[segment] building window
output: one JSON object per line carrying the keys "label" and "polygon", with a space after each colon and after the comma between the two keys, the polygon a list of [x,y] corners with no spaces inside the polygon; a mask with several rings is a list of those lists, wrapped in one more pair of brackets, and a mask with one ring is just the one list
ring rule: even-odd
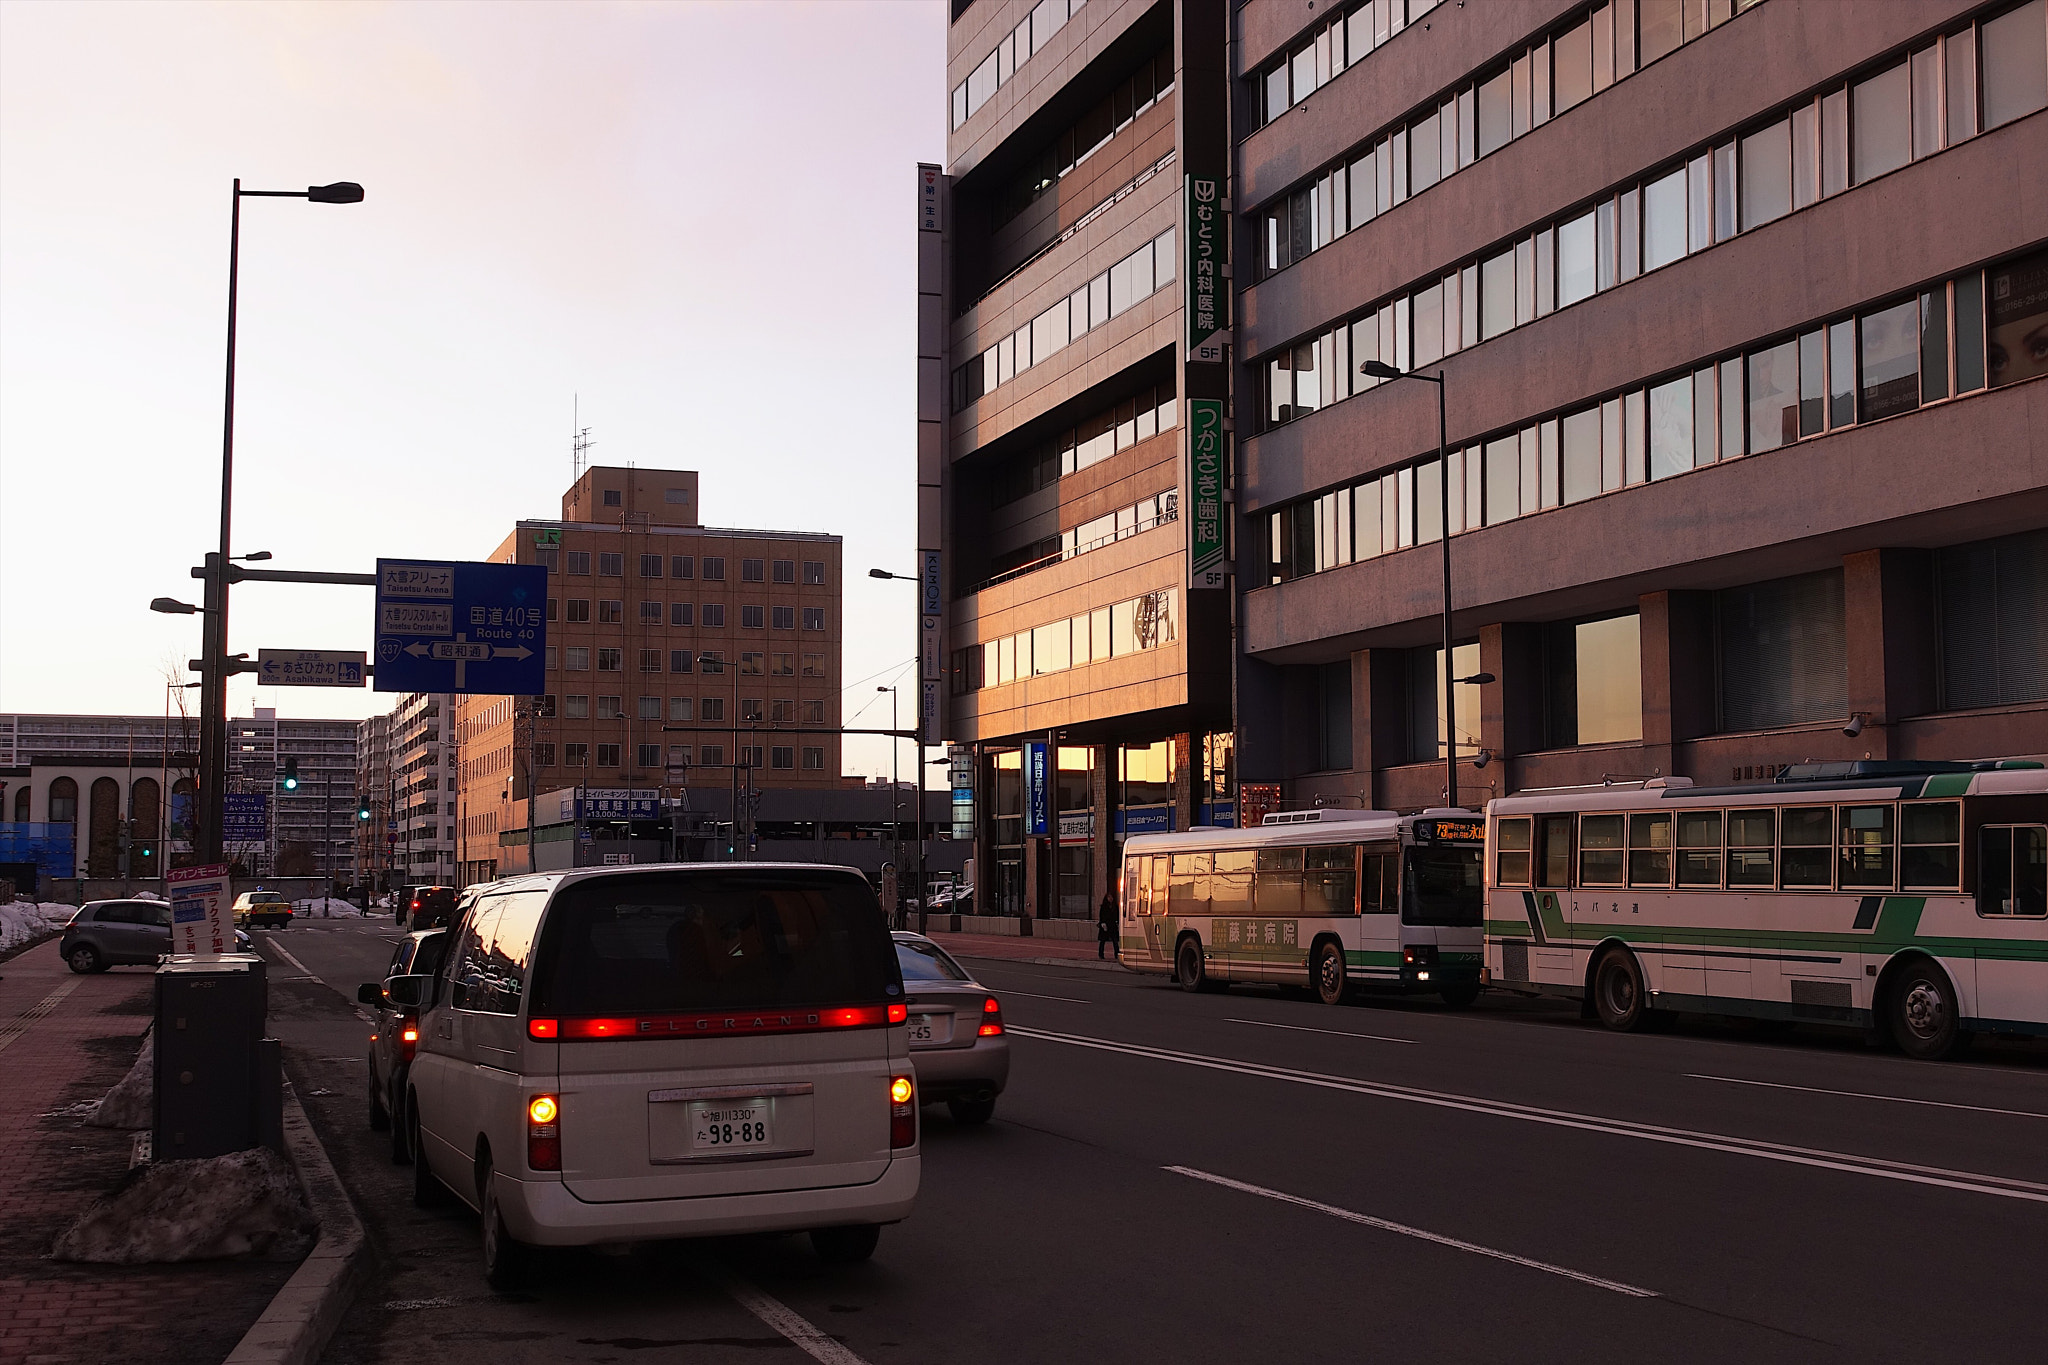
{"label": "building window", "polygon": [[563,697],[565,718],[584,719],[589,717],[589,696],[585,694],[568,694]]}
{"label": "building window", "polygon": [[590,648],[585,646],[569,646],[564,649],[565,671],[588,671],[590,667]]}
{"label": "building window", "polygon": [[556,745],[551,742],[539,742],[534,745],[534,759],[536,767],[547,768],[556,766]]}
{"label": "building window", "polygon": [[558,619],[559,605],[559,599],[551,597],[547,599],[546,620],[551,623]]}
{"label": "building window", "polygon": [[705,651],[700,654],[699,659],[703,672],[707,674],[721,674],[724,670],[724,661],[722,652],[714,651]]}
{"label": "building window", "polygon": [[1593,621],[1554,623],[1544,630],[1546,745],[1555,748],[1641,739],[1641,679],[1639,617],[1633,613]]}
{"label": "building window", "polygon": [[771,749],[771,765],[773,769],[784,770],[793,769],[795,765],[795,751],[793,747],[785,746],[776,746]]}
{"label": "building window", "polygon": [[663,556],[659,554],[650,554],[644,553],[639,555],[639,576],[644,579],[660,579],[663,573]]}
{"label": "building window", "polygon": [[691,627],[694,623],[693,603],[688,602],[671,602],[670,607],[670,625],[676,627]]}
{"label": "building window", "polygon": [[2036,531],[2006,538],[1946,548],[1937,552],[1936,565],[1941,708],[1948,711],[2048,699],[2048,583],[2048,531]]}
{"label": "building window", "polygon": [[770,676],[793,676],[795,672],[794,661],[794,654],[786,652],[777,652],[772,654],[770,664]]}
{"label": "building window", "polygon": [[572,550],[567,552],[567,574],[577,576],[590,576],[590,557],[589,552]]}
{"label": "building window", "polygon": [[723,628],[725,624],[725,606],[721,603],[704,603],[701,610],[701,625],[707,628]]}
{"label": "building window", "polygon": [[692,760],[692,746],[686,745],[669,745],[668,750],[668,756],[667,763],[670,768],[687,768]]}
{"label": "building window", "polygon": [[725,697],[707,697],[700,698],[700,719],[709,722],[725,720]]}
{"label": "building window", "polygon": [[825,762],[825,749],[821,746],[804,746],[802,750],[802,766],[805,770],[814,771],[824,770]]}
{"label": "building window", "polygon": [[557,699],[553,694],[547,694],[538,698],[533,714],[537,718],[554,718],[556,714]]}
{"label": "building window", "polygon": [[563,744],[563,766],[576,768],[587,767],[589,763],[589,746],[584,743],[571,742]]}
{"label": "building window", "polygon": [[623,569],[624,557],[622,552],[599,552],[599,576],[623,577]]}
{"label": "building window", "polygon": [[793,699],[777,698],[770,701],[770,723],[793,723],[795,718],[795,703]]}
{"label": "building window", "polygon": [[764,628],[764,608],[759,605],[742,605],[742,628],[757,630]]}
{"label": "building window", "polygon": [[677,579],[693,579],[695,570],[694,555],[675,555],[670,557],[670,577]]}
{"label": "building window", "polygon": [[826,676],[825,655],[821,653],[805,653],[802,657],[802,676],[809,678],[822,678]]}
{"label": "building window", "polygon": [[70,778],[58,778],[51,782],[48,793],[46,815],[47,822],[58,824],[76,824],[78,799],[76,782]]}
{"label": "building window", "polygon": [[621,490],[613,489],[604,489],[602,493],[602,505],[609,507],[622,506],[622,495]]}
{"label": "building window", "polygon": [[553,547],[542,547],[535,550],[535,563],[543,567],[550,573],[559,573],[559,551]]}
{"label": "building window", "polygon": [[624,718],[623,697],[601,695],[597,697],[596,718],[603,720],[615,720]]}
{"label": "building window", "polygon": [[702,577],[708,581],[721,581],[725,579],[725,559],[721,556],[704,556],[702,562]]}
{"label": "building window", "polygon": [[646,673],[660,673],[662,669],[662,651],[654,648],[638,649],[638,661],[639,671]]}
{"label": "building window", "polygon": [[748,582],[763,582],[763,573],[764,561],[760,559],[743,558],[742,565],[742,580]]}
{"label": "building window", "polygon": [[739,752],[739,761],[743,767],[759,768],[763,766],[763,747],[756,745],[740,746]]}
{"label": "building window", "polygon": [[821,561],[803,561],[803,584],[822,586],[825,582],[825,563]]}
{"label": "building window", "polygon": [[615,769],[621,767],[621,745],[616,743],[602,743],[597,746],[597,767]]}
{"label": "building window", "polygon": [[558,648],[552,645],[544,646],[544,668],[549,671],[554,671],[559,668],[558,657]]}
{"label": "building window", "polygon": [[637,708],[638,718],[644,720],[660,720],[662,716],[662,697],[642,695],[638,699]]}
{"label": "building window", "polygon": [[570,623],[588,623],[591,619],[591,601],[587,599],[567,599],[565,606],[565,620]]}
{"label": "building window", "polygon": [[779,560],[773,561],[773,582],[780,584],[794,584],[796,580],[795,575],[795,561]]}
{"label": "building window", "polygon": [[659,601],[642,600],[639,605],[639,618],[641,622],[656,625],[661,623],[663,615],[663,604]]}
{"label": "building window", "polygon": [[677,649],[669,651],[669,669],[670,673],[685,674],[692,672],[693,659],[691,651],[686,649]]}
{"label": "building window", "polygon": [[825,609],[821,607],[804,607],[803,612],[803,628],[809,630],[822,631],[826,629],[825,616]]}
{"label": "building window", "polygon": [[740,719],[744,722],[761,722],[766,719],[763,700],[759,698],[742,698],[740,702]]}
{"label": "building window", "polygon": [[652,743],[642,743],[637,745],[636,756],[636,766],[644,769],[659,767],[662,762],[661,745]]}
{"label": "building window", "polygon": [[823,725],[825,721],[825,702],[821,699],[805,699],[800,704],[800,715],[802,723],[810,725]]}
{"label": "building window", "polygon": [[764,651],[742,651],[739,660],[739,673],[743,676],[755,676],[762,675],[764,671]]}
{"label": "building window", "polygon": [[679,696],[669,698],[668,711],[668,719],[672,722],[688,722],[694,719],[693,712],[693,698],[688,696]]}
{"label": "building window", "polygon": [[[1423,647],[1409,651],[1410,669],[1408,696],[1411,721],[1408,759],[1412,762],[1441,761],[1447,737],[1443,703],[1445,680],[1441,647]],[[1478,753],[1481,715],[1480,685],[1457,683],[1453,696],[1457,725],[1457,754],[1462,757]],[[1469,677],[1480,671],[1480,650],[1476,642],[1456,644],[1452,653],[1456,677]]]}
{"label": "building window", "polygon": [[1838,569],[1719,591],[1716,595],[1716,648],[1721,731],[1759,730],[1844,717],[1847,709],[1846,639],[1843,573]]}
{"label": "building window", "polygon": [[622,650],[617,648],[606,648],[600,647],[597,652],[597,671],[622,672]]}
{"label": "building window", "polygon": [[772,610],[772,626],[778,630],[794,630],[796,625],[795,614],[795,608],[790,606],[774,606]]}
{"label": "building window", "polygon": [[618,600],[599,600],[597,604],[597,619],[599,623],[616,624],[623,622],[623,602]]}
{"label": "building window", "polygon": [[725,756],[724,747],[719,744],[706,744],[701,746],[700,755],[701,765],[719,767],[725,766]]}

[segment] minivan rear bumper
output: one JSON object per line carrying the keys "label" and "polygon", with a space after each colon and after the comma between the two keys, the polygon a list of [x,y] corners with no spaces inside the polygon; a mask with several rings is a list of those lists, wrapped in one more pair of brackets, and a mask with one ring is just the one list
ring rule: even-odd
{"label": "minivan rear bumper", "polygon": [[774,1192],[623,1202],[589,1203],[576,1199],[559,1180],[525,1182],[497,1172],[499,1200],[510,1233],[519,1241],[541,1246],[569,1246],[748,1233],[800,1231],[832,1226],[899,1222],[911,1213],[921,1180],[921,1156],[914,1154],[894,1157],[879,1180],[863,1185]]}

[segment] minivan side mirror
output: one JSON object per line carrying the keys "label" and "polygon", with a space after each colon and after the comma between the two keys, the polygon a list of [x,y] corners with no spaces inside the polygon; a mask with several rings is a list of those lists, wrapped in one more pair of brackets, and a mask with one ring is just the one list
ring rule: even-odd
{"label": "minivan side mirror", "polygon": [[360,1003],[376,1006],[383,1005],[383,992],[381,986],[376,983],[364,983],[359,985],[357,998]]}
{"label": "minivan side mirror", "polygon": [[390,978],[384,985],[384,991],[391,1004],[400,1008],[419,1009],[432,1003],[435,977],[423,975],[406,975]]}

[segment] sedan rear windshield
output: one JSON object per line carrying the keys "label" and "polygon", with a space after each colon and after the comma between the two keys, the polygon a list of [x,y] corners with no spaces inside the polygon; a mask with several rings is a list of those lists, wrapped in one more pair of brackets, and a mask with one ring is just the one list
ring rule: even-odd
{"label": "sedan rear windshield", "polygon": [[1408,851],[1407,892],[1403,901],[1403,921],[1410,924],[1445,926],[1478,926],[1483,920],[1484,894],[1481,879],[1483,852],[1478,847],[1434,846],[1412,848]]}
{"label": "sedan rear windshield", "polygon": [[918,981],[965,981],[970,979],[966,972],[935,944],[927,942],[897,940],[894,945],[897,959],[903,979],[907,982]]}
{"label": "sedan rear windshield", "polygon": [[900,978],[879,904],[865,881],[848,874],[748,870],[723,873],[675,872],[589,879],[563,889],[547,911],[534,977],[533,1010],[567,1017],[880,1002],[901,995]]}

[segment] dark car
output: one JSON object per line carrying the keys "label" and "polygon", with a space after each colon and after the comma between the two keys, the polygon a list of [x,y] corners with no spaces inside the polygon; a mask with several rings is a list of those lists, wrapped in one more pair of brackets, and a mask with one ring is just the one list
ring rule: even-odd
{"label": "dark car", "polygon": [[[167,902],[137,899],[88,902],[73,915],[61,937],[59,953],[74,972],[83,974],[101,971],[114,965],[156,965],[160,958],[171,952],[171,908]],[[250,937],[240,929],[235,929],[236,951],[251,951]]]}
{"label": "dark car", "polygon": [[917,1070],[918,1087],[925,1103],[945,1101],[955,1122],[965,1125],[986,1123],[993,1115],[997,1097],[1008,1083],[1009,1055],[999,1000],[936,943],[920,934],[898,931],[891,934],[906,993],[909,1052]]}
{"label": "dark car", "polygon": [[[358,1001],[371,1007],[376,1027],[368,1052],[368,1115],[372,1130],[391,1130],[392,1161],[401,1165],[411,1158],[404,1138],[406,1124],[394,1121],[402,1112],[408,1074],[418,1039],[417,1012],[392,1005],[383,983],[363,983],[359,988]],[[384,979],[409,975],[432,975],[438,972],[446,951],[447,935],[445,928],[412,932],[398,942]]]}
{"label": "dark car", "polygon": [[414,886],[407,889],[397,915],[399,927],[414,930],[447,927],[452,921],[458,895],[456,888],[445,886]]}

